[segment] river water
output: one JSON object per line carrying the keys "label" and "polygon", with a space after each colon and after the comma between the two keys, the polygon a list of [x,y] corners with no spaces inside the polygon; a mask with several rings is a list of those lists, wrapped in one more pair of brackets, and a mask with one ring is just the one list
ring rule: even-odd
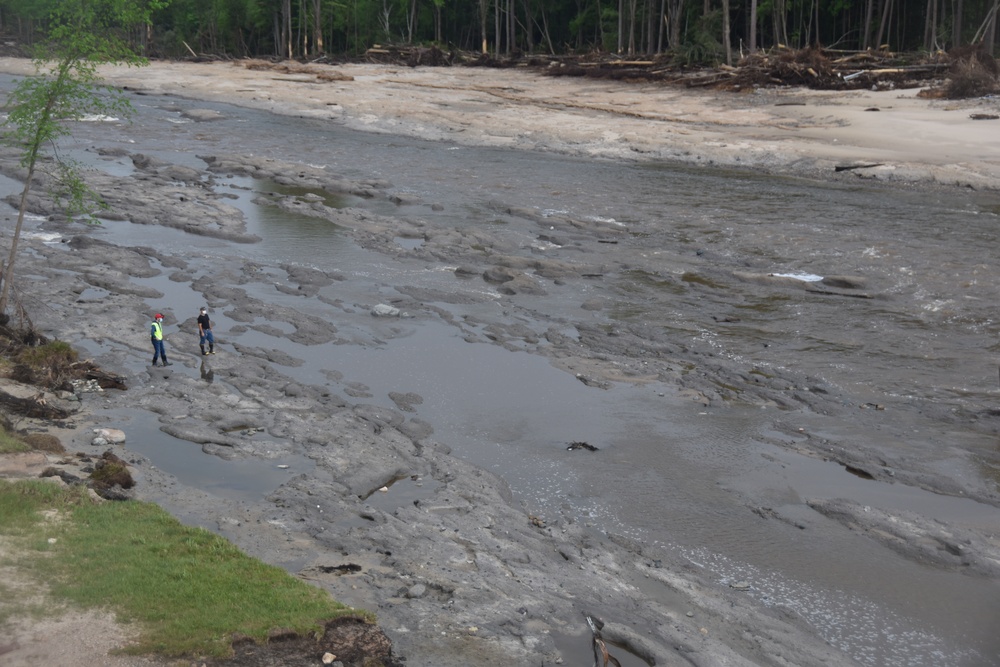
{"label": "river water", "polygon": [[[389,407],[389,391],[419,393],[418,413],[457,454],[502,475],[532,514],[568,513],[595,526],[683,555],[721,585],[748,580],[761,604],[786,608],[863,665],[1000,666],[1000,584],[914,563],[817,515],[804,504],[807,499],[843,497],[886,510],[910,510],[941,521],[1000,533],[1000,509],[971,500],[859,478],[834,463],[796,454],[777,420],[845,442],[872,442],[958,479],[998,478],[996,437],[984,429],[966,428],[965,415],[989,413],[998,399],[996,324],[999,199],[982,193],[822,183],[654,164],[624,164],[548,154],[502,151],[347,131],[330,123],[184,100],[136,96],[136,124],[81,123],[64,149],[88,166],[129,174],[128,159],[100,157],[92,148],[119,147],[202,169],[201,154],[254,154],[317,165],[350,179],[385,178],[397,192],[440,207],[345,199],[340,203],[387,215],[419,218],[436,227],[503,226],[503,233],[530,247],[538,236],[503,213],[511,206],[625,227],[640,246],[633,251],[634,272],[622,272],[611,285],[595,283],[550,296],[521,297],[515,309],[498,299],[466,305],[441,305],[458,317],[509,318],[542,331],[553,326],[570,335],[587,327],[638,323],[710,352],[715,363],[783,372],[833,388],[844,404],[889,406],[854,418],[682,400],[658,383],[589,388],[536,353],[472,343],[451,323],[401,320],[390,330],[317,302],[263,291],[256,297],[321,313],[360,345],[306,347],[252,330],[228,336],[244,344],[278,348],[307,363],[283,371],[302,383],[327,384],[332,369]],[[349,304],[389,302],[400,285],[456,290],[452,267],[367,251],[327,223],[254,206],[249,195],[275,186],[233,177],[217,186],[232,194],[261,243],[233,244],[167,229],[108,221],[99,233],[117,244],[150,246],[189,257],[198,266],[248,259],[264,265],[301,264],[343,274],[335,294]],[[852,299],[712,288],[715,271],[816,275],[865,276],[877,298]],[[176,313],[194,313],[203,300],[195,288],[159,277],[142,281],[161,290]],[[198,484],[200,450],[190,447],[190,458],[159,460],[153,446],[145,454],[182,481]],[[183,106],[220,110],[219,121],[193,124],[178,113]],[[600,466],[585,452],[566,452],[566,444],[579,439],[600,446]],[[587,298],[611,298],[616,306],[596,313],[579,307]],[[760,521],[747,508],[771,507],[788,521]],[[931,405],[949,421],[904,408],[910,404]],[[686,277],[705,289],[680,290],[664,284]],[[223,336],[236,323],[216,312],[216,328]],[[146,353],[126,362],[139,373]]]}

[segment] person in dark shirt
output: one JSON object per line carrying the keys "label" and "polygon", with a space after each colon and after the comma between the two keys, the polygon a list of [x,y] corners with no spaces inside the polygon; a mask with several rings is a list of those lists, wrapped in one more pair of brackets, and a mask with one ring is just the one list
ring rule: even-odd
{"label": "person in dark shirt", "polygon": [[[199,315],[197,319],[199,334],[201,351],[203,356],[209,354],[215,354],[214,347],[214,337],[212,332],[211,323],[206,307],[201,307]],[[210,346],[207,352],[205,346],[206,340]]]}

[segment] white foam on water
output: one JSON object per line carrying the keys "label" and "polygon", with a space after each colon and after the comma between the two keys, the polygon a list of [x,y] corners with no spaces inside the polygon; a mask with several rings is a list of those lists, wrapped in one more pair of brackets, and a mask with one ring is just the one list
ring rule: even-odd
{"label": "white foam on water", "polygon": [[37,232],[29,232],[24,235],[27,238],[41,240],[43,243],[52,244],[58,243],[62,239],[62,235],[57,233]]}
{"label": "white foam on water", "polygon": [[817,282],[823,280],[823,276],[801,272],[793,272],[789,273],[769,273],[768,276],[779,277],[786,277],[807,282]]}
{"label": "white foam on water", "polygon": [[78,121],[83,122],[118,122],[120,119],[116,117],[100,114],[87,114],[77,118]]}

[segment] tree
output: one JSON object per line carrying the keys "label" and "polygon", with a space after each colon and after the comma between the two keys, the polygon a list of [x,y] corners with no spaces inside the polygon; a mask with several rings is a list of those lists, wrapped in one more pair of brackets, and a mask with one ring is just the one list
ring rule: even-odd
{"label": "tree", "polygon": [[37,75],[20,80],[9,95],[5,139],[23,150],[20,163],[27,171],[8,259],[2,270],[0,294],[0,315],[6,314],[18,245],[28,199],[43,154],[48,149],[52,151],[56,187],[53,194],[64,206],[69,215],[90,214],[103,203],[99,196],[88,188],[74,164],[59,157],[53,146],[57,139],[71,133],[66,123],[90,115],[111,115],[127,117],[133,109],[122,92],[100,85],[99,66],[109,64],[143,65],[146,60],[126,38],[134,25],[148,25],[151,11],[166,6],[164,0],[54,0],[45,19],[45,41],[38,47],[34,61]]}

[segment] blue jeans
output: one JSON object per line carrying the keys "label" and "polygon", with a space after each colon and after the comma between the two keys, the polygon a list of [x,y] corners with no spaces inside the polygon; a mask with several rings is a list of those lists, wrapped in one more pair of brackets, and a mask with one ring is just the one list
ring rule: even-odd
{"label": "blue jeans", "polygon": [[153,365],[155,365],[158,358],[162,357],[163,362],[166,363],[167,361],[164,344],[162,340],[157,340],[155,337],[151,337],[151,342],[154,350]]}
{"label": "blue jeans", "polygon": [[211,329],[206,329],[201,332],[200,337],[200,345],[203,347],[207,340],[210,345],[214,346],[214,337]]}

